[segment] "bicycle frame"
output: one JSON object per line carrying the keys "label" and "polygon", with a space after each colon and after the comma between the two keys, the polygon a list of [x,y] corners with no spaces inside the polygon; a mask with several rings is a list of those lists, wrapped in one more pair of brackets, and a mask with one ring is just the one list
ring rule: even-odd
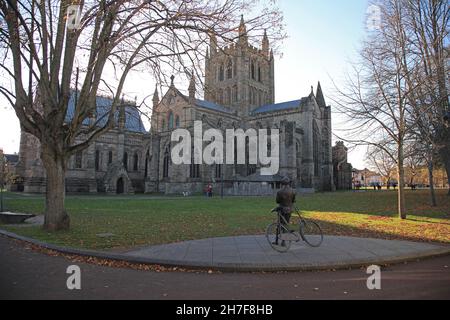
{"label": "bicycle frame", "polygon": [[[289,227],[290,223],[281,215],[279,210],[276,210],[278,218],[277,220],[277,224],[287,226],[285,227]],[[297,215],[302,222],[304,219],[301,214],[301,211],[296,207],[294,207],[294,210]],[[275,210],[276,209],[272,210],[275,211]]]}
{"label": "bicycle frame", "polygon": [[[278,241],[281,233],[280,230],[282,228],[289,232],[291,234],[295,235],[296,239],[297,237],[297,241],[301,241],[301,237],[296,235],[295,232],[298,230],[293,230],[290,228],[290,224],[281,213],[280,210],[276,210],[277,216],[277,226],[278,224],[277,230],[276,241]],[[300,214],[298,208],[295,208],[295,210],[300,219],[303,219]]]}
{"label": "bicycle frame", "polygon": [[[302,240],[312,247],[319,247],[323,240],[323,233],[319,225],[313,221],[309,221],[303,217],[300,210],[296,207],[293,208],[299,219],[299,221],[295,223],[288,222],[283,213],[282,209],[279,207],[272,210],[272,212],[276,212],[277,216],[276,222],[269,225],[266,231],[266,236],[273,249],[280,252],[285,252],[288,250],[292,241],[298,242]],[[284,248],[286,240],[287,245],[287,249],[283,250],[277,249],[274,245],[275,243],[278,247],[278,240],[282,240],[282,245]],[[311,238],[311,235],[319,235],[319,243],[316,238]],[[275,242],[269,239],[274,236],[275,236]],[[295,224],[299,228],[290,228]],[[313,230],[310,229],[312,226]],[[312,231],[312,233],[308,233]]]}

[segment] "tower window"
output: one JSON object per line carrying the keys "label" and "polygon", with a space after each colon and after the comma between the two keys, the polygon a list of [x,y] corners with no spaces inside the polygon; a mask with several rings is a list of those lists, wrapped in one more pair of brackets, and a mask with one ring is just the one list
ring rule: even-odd
{"label": "tower window", "polygon": [[251,77],[254,81],[255,79],[255,65],[253,61],[251,63]]}
{"label": "tower window", "polygon": [[219,97],[218,98],[220,104],[223,104],[224,102],[223,90],[221,88],[218,93]]}
{"label": "tower window", "polygon": [[238,100],[238,91],[237,86],[234,86],[233,89],[233,102],[237,102]]}
{"label": "tower window", "polygon": [[228,88],[226,90],[226,102],[224,102],[228,105],[232,104],[231,103],[231,90],[232,89]]}
{"label": "tower window", "polygon": [[224,81],[224,66],[222,63],[219,68],[219,81]]}
{"label": "tower window", "polygon": [[112,151],[109,151],[108,156],[108,164],[111,164],[113,160],[113,155]]}
{"label": "tower window", "polygon": [[233,75],[233,64],[231,59],[229,59],[227,65],[227,79],[232,79]]}
{"label": "tower window", "polygon": [[262,82],[262,78],[261,67],[258,67],[258,81],[261,82]]}

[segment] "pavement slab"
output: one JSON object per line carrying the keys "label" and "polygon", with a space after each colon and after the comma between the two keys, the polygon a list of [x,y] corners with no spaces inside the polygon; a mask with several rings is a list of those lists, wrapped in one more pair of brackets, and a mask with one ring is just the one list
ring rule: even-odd
{"label": "pavement slab", "polygon": [[167,264],[189,267],[209,267],[215,269],[227,269],[235,271],[307,270],[382,263],[397,262],[416,258],[450,253],[450,246],[406,241],[358,238],[337,236],[325,236],[322,245],[318,248],[313,248],[302,242],[292,243],[290,250],[285,253],[280,253],[273,250],[263,235],[254,236],[240,236],[188,241],[179,243],[154,246],[128,251],[123,255],[153,261],[164,259]]}

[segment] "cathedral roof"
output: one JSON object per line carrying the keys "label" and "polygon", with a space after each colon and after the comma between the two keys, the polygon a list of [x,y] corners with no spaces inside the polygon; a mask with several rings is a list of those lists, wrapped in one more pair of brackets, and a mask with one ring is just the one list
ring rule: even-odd
{"label": "cathedral roof", "polygon": [[257,114],[275,112],[293,109],[298,109],[302,107],[308,100],[308,98],[306,97],[299,100],[290,101],[276,104],[265,105],[258,108],[252,111],[253,115]]}
{"label": "cathedral roof", "polygon": [[[125,115],[126,119],[125,124],[125,130],[138,133],[147,133],[144,126],[138,109],[130,103],[125,108]],[[110,110],[113,100],[110,98],[100,96],[96,96],[96,106],[98,125],[100,126],[104,126],[108,119],[108,114]],[[70,121],[73,119],[75,107],[75,93],[72,94],[69,100],[68,107],[66,115],[66,121]],[[88,118],[83,121],[83,125],[89,125],[89,120]],[[117,123],[119,112],[120,110],[116,110],[115,118]]]}
{"label": "cathedral roof", "polygon": [[5,157],[7,162],[14,164],[16,164],[19,160],[19,155],[15,154],[4,154]]}
{"label": "cathedral roof", "polygon": [[233,111],[227,108],[209,101],[202,100],[198,99],[196,99],[196,105],[203,108],[209,109],[215,111],[231,114],[233,113]]}

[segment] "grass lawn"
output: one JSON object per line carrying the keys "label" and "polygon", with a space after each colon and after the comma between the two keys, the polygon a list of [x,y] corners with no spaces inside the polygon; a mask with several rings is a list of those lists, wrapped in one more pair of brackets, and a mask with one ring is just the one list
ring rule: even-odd
{"label": "grass lawn", "polygon": [[[67,196],[66,206],[71,218],[72,225],[71,230],[66,232],[48,233],[38,227],[15,227],[0,225],[0,227],[19,234],[61,245],[93,249],[116,249],[144,245],[168,243],[201,238],[264,233],[267,225],[275,218],[270,211],[275,205],[273,198],[219,198],[207,199],[203,197],[179,198],[159,198],[150,196],[138,195],[136,196]],[[438,190],[438,207],[433,208],[429,204],[429,193],[425,190],[407,191],[408,220],[404,221],[398,220],[396,212],[396,193],[392,191],[342,192],[300,196],[298,203],[306,216],[319,222],[326,234],[389,239],[402,239],[418,241],[450,243],[450,197],[446,196],[446,190]],[[43,196],[5,193],[6,208],[11,211],[41,214],[45,205]],[[103,233],[111,233],[115,235],[108,238],[98,237]]]}

